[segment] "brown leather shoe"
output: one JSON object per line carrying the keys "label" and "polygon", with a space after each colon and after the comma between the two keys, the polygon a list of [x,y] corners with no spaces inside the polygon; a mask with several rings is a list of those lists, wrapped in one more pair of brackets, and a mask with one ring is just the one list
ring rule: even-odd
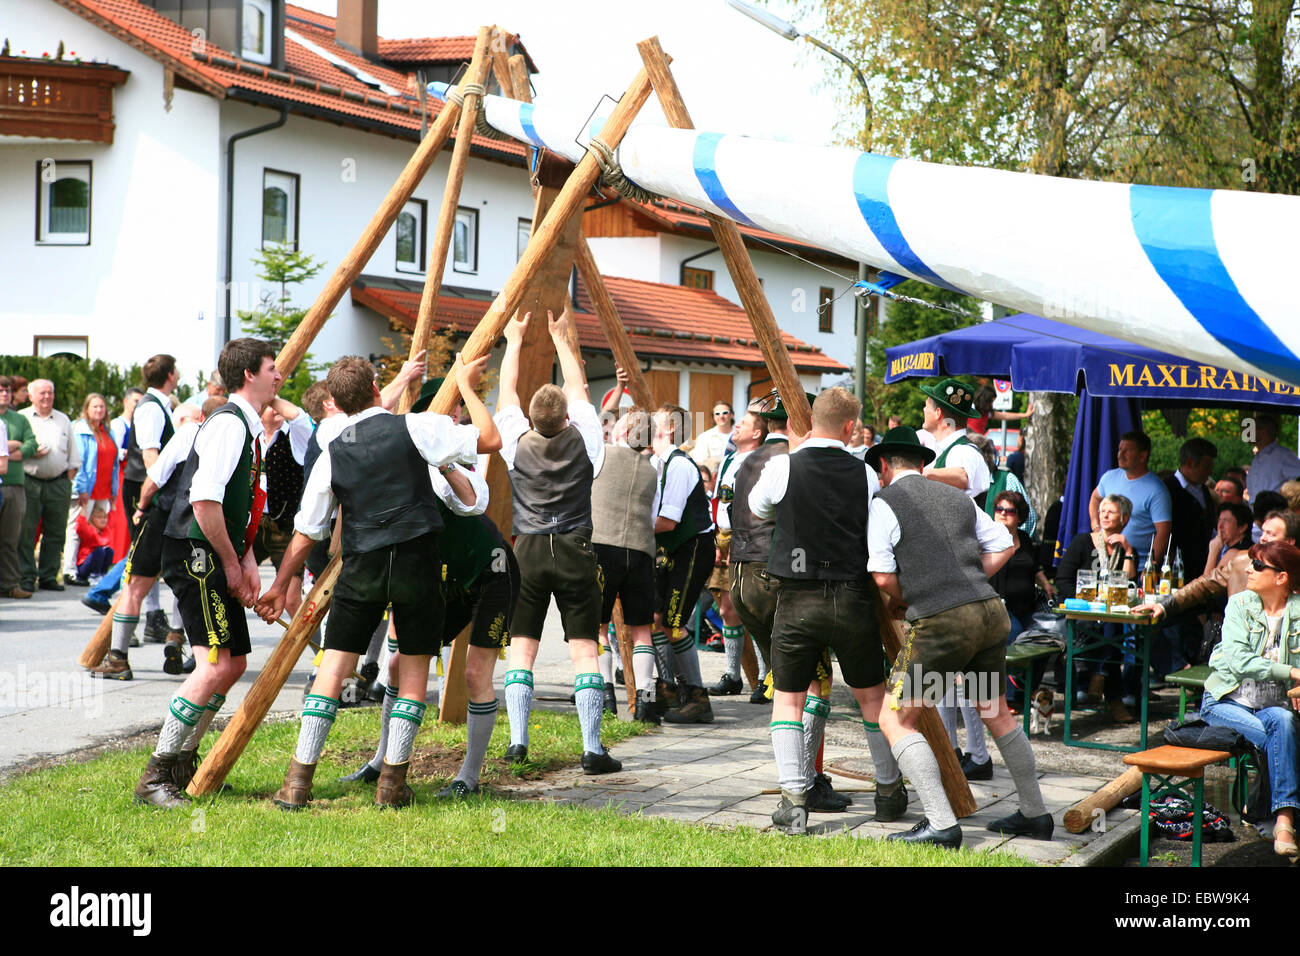
{"label": "brown leather shoe", "polygon": [[166,809],[174,809],[186,806],[191,799],[179,789],[174,782],[174,765],[178,758],[176,754],[166,755],[153,754],[150,759],[134,791],[135,803]]}
{"label": "brown leather shoe", "polygon": [[33,592],[25,590],[20,587],[16,586],[7,590],[0,592],[0,596],[17,599],[27,599],[33,597]]}
{"label": "brown leather shoe", "polygon": [[102,662],[89,670],[92,676],[110,680],[126,681],[133,680],[133,673],[129,663],[128,657],[115,650],[110,650]]}
{"label": "brown leather shoe", "polygon": [[184,791],[194,777],[200,763],[200,759],[196,750],[192,751],[182,751],[178,753],[173,768],[172,779],[178,789]]}
{"label": "brown leather shoe", "polygon": [[301,810],[308,806],[311,799],[311,787],[316,764],[301,764],[295,758],[291,758],[284,784],[273,797],[273,802],[283,810]]}
{"label": "brown leather shoe", "polygon": [[697,723],[711,723],[714,718],[708,693],[703,687],[696,685],[687,685],[679,696],[678,706],[663,716],[664,722],[678,724]]}
{"label": "brown leather shoe", "polygon": [[1136,719],[1130,712],[1121,700],[1111,700],[1106,703],[1107,713],[1114,722],[1122,724],[1128,724],[1135,723]]}
{"label": "brown leather shoe", "polygon": [[677,684],[666,682],[660,678],[656,678],[655,685],[655,699],[653,703],[654,709],[657,715],[661,716],[679,705],[679,694]]}
{"label": "brown leather shoe", "polygon": [[382,765],[376,792],[376,805],[382,807],[400,808],[410,805],[413,800],[413,790],[405,783],[410,761],[394,765],[385,760]]}

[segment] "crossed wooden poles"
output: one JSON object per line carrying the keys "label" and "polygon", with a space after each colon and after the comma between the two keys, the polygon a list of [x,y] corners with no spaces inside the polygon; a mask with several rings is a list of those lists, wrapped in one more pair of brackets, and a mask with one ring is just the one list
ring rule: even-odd
{"label": "crossed wooden poles", "polygon": [[[290,374],[348,288],[353,284],[460,120],[411,348],[411,357],[427,347],[482,90],[490,68],[505,94],[528,99],[527,72],[521,55],[506,60],[499,44],[491,44],[496,27],[481,27],[472,59],[455,97],[449,99],[354,246],[341,261],[276,360],[281,372]],[[610,344],[616,363],[627,370],[634,401],[646,408],[655,405],[629,338],[580,231],[582,206],[601,173],[596,157],[589,152],[562,183],[548,180],[547,157],[542,155],[534,179],[535,211],[529,243],[505,285],[461,350],[466,362],[490,352],[512,316],[521,311],[560,311],[568,301],[567,281],[575,261]],[[336,555],[322,572],[244,700],[194,776],[187,792],[198,797],[218,789],[260,724],[327,611],[339,573],[340,559]],[[766,365],[787,409],[791,431],[805,434],[811,427],[811,408],[737,227],[729,221],[709,215],[715,237],[754,331]],[[644,63],[598,135],[615,150],[653,89],[673,127],[694,128],[657,37],[637,44]],[[958,817],[972,814],[976,806],[936,713],[926,709],[920,727],[938,758],[946,792]],[[533,322],[523,345],[518,393],[524,401],[549,378],[553,355],[544,323]],[[439,719],[463,722],[466,702],[462,674],[467,633],[457,636]],[[491,517],[508,535],[511,521],[508,477],[495,458],[488,471]],[[108,614],[79,660],[86,667],[97,665],[108,649],[112,614]],[[878,597],[877,613],[887,654],[896,658],[902,644],[898,630]],[[456,382],[448,375],[429,408],[448,415],[458,401]],[[630,699],[634,692],[629,641],[619,640]],[[398,410],[410,409],[416,389],[405,394]]]}

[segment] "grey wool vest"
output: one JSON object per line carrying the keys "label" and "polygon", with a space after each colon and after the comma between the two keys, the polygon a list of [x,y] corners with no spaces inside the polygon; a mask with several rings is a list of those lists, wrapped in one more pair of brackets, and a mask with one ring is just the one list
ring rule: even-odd
{"label": "grey wool vest", "polygon": [[576,427],[568,426],[548,438],[531,429],[519,439],[513,467],[509,472],[513,501],[513,534],[556,534],[579,530],[591,534],[592,522],[591,498],[594,470],[581,434]]}
{"label": "grey wool vest", "polygon": [[652,556],[656,553],[651,512],[657,480],[654,467],[646,457],[626,446],[606,445],[604,463],[592,486],[591,500],[593,523],[592,542],[642,552]]}
{"label": "grey wool vest", "polygon": [[894,547],[899,583],[904,599],[909,605],[906,615],[908,620],[920,619],[966,604],[997,597],[983,570],[980,547],[976,534],[977,512],[970,498],[956,488],[924,478],[909,477],[904,481],[895,481],[877,494],[894,512],[900,528],[900,539]]}

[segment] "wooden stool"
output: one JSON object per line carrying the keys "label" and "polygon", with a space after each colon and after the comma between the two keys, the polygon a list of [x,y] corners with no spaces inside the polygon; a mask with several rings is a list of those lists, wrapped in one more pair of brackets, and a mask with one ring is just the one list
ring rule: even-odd
{"label": "wooden stool", "polygon": [[1164,678],[1165,682],[1179,687],[1180,697],[1178,716],[1179,721],[1185,719],[1187,694],[1189,690],[1199,693],[1203,692],[1204,684],[1211,672],[1211,668],[1207,665],[1198,665],[1168,675]]}
{"label": "wooden stool", "polygon": [[1055,645],[1021,644],[1014,643],[1008,646],[1006,654],[1006,668],[1008,672],[1015,671],[1023,671],[1023,698],[1022,702],[1023,730],[1027,738],[1030,733],[1030,709],[1033,705],[1031,687],[1034,662],[1063,653],[1061,649]]}
{"label": "wooden stool", "polygon": [[1154,795],[1182,794],[1191,783],[1193,799],[1193,867],[1201,866],[1202,832],[1202,814],[1204,802],[1204,767],[1228,761],[1231,757],[1229,752],[1196,749],[1166,745],[1136,753],[1126,754],[1123,758],[1124,763],[1138,768],[1143,774],[1141,806],[1141,844],[1140,863],[1145,867],[1149,862],[1151,778],[1156,777],[1157,787]]}

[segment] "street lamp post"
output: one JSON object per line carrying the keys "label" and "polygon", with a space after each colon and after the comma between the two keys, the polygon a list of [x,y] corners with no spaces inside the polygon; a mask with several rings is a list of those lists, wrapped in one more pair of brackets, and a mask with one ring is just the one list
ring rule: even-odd
{"label": "street lamp post", "polygon": [[[761,9],[741,0],[727,0],[728,5],[791,42],[802,38],[835,57],[848,66],[863,89],[865,106],[864,149],[870,152],[872,140],[872,100],[867,82],[859,67],[847,56],[815,37],[803,32],[789,22],[766,10]],[[855,391],[857,398],[865,403],[865,375],[868,308],[865,297],[855,295],[856,307],[856,320]],[[868,265],[860,262],[858,268],[858,279],[863,282],[869,279]]]}

